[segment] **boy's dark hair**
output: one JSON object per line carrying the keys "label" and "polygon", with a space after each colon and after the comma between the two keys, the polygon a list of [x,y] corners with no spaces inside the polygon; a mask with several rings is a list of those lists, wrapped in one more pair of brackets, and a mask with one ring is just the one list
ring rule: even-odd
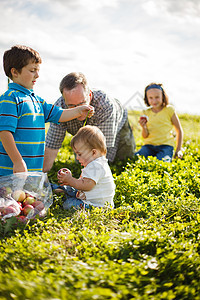
{"label": "boy's dark hair", "polygon": [[4,52],[3,61],[4,70],[7,77],[11,78],[12,79],[11,69],[14,68],[20,73],[21,73],[22,68],[27,65],[31,62],[36,63],[40,63],[43,61],[42,60],[39,53],[31,48],[26,46],[20,45],[15,45],[8,50]]}
{"label": "boy's dark hair", "polygon": [[67,90],[71,90],[77,87],[78,84],[82,84],[83,87],[86,92],[89,92],[89,88],[88,85],[87,80],[84,74],[80,72],[74,72],[70,73],[63,78],[60,83],[60,90],[61,94],[63,93],[63,89],[66,88]]}
{"label": "boy's dark hair", "polygon": [[144,93],[144,101],[147,106],[151,106],[150,105],[148,101],[147,94],[147,89],[148,91],[151,86],[156,86],[156,85],[161,88],[159,89],[163,92],[162,93],[163,106],[167,106],[169,104],[169,100],[167,95],[164,89],[163,90],[163,85],[159,83],[150,83],[150,84],[146,86]]}

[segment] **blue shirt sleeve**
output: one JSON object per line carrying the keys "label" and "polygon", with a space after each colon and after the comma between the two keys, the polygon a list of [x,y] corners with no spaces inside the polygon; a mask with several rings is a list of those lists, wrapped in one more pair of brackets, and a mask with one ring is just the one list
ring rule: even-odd
{"label": "blue shirt sleeve", "polygon": [[63,111],[64,110],[60,107],[50,104],[49,104],[44,101],[43,102],[43,106],[45,122],[52,122],[58,124],[59,124],[59,120]]}
{"label": "blue shirt sleeve", "polygon": [[3,94],[0,98],[0,131],[8,131],[15,132],[17,125],[18,120],[17,109],[17,104],[15,100],[15,97],[13,97],[12,93],[8,93],[8,90],[7,92]]}

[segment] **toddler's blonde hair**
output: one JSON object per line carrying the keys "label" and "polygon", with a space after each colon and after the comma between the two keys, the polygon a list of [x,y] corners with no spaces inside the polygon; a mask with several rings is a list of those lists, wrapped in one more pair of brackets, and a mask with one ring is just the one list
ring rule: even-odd
{"label": "toddler's blonde hair", "polygon": [[71,144],[72,149],[76,148],[75,147],[75,143],[80,141],[82,142],[92,150],[92,149],[96,149],[100,151],[102,155],[105,155],[106,157],[107,150],[106,145],[106,141],[105,137],[102,132],[98,127],[89,125],[87,125],[85,126],[80,128],[76,134],[72,137]]}

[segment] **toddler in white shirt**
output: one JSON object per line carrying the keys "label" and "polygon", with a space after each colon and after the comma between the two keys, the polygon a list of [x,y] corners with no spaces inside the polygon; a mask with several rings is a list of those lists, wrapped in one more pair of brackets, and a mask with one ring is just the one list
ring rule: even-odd
{"label": "toddler in white shirt", "polygon": [[114,207],[113,199],[115,192],[115,186],[114,181],[106,156],[107,151],[105,137],[99,128],[95,126],[91,126],[87,125],[79,129],[76,135],[74,135],[71,141],[71,146],[76,155],[76,159],[80,162],[83,167],[80,178],[77,179],[73,177],[70,170],[64,168],[59,170],[58,177],[59,184],[63,187],[67,196],[63,205],[64,209],[70,209],[72,206],[89,208],[90,205],[97,207],[103,207],[107,202],[112,207]]}

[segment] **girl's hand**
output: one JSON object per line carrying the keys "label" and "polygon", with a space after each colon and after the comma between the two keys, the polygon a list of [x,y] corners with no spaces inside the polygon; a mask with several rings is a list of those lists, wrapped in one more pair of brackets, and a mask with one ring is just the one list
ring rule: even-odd
{"label": "girl's hand", "polygon": [[183,155],[182,151],[180,150],[178,151],[176,151],[174,155],[175,159],[176,158],[182,159]]}
{"label": "girl's hand", "polygon": [[82,121],[86,119],[86,117],[91,118],[94,114],[94,107],[90,105],[80,105],[82,106],[78,106],[77,108],[80,114],[80,117],[76,118],[81,121]]}
{"label": "girl's hand", "polygon": [[139,120],[139,125],[140,123],[141,127],[144,127],[142,128],[146,127],[146,124],[148,120],[148,117],[146,115],[142,115]]}

